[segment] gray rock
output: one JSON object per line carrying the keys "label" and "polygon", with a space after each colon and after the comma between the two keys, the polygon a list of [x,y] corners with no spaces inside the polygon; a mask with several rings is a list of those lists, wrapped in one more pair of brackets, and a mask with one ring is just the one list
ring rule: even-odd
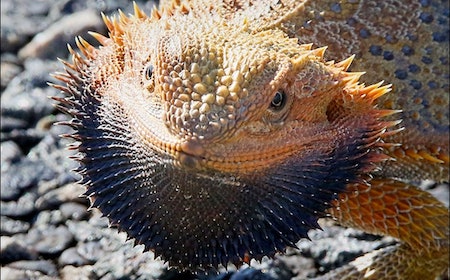
{"label": "gray rock", "polygon": [[97,279],[94,274],[92,270],[92,266],[88,265],[77,267],[71,265],[67,265],[62,268],[60,272],[62,280],[78,280],[93,279]]}
{"label": "gray rock", "polygon": [[[313,277],[317,274],[317,270],[315,266],[314,260],[301,255],[297,250],[290,249],[286,255],[280,255],[276,257],[275,261],[283,264],[291,274],[291,278],[288,279],[296,280],[300,280]],[[293,253],[289,253],[290,250]]]}
{"label": "gray rock", "polygon": [[4,215],[0,216],[1,232],[2,235],[12,235],[20,233],[23,233],[29,230],[31,226],[30,227],[30,223],[26,221],[16,220],[15,220]]}
{"label": "gray rock", "polygon": [[58,260],[59,265],[62,266],[70,265],[75,266],[82,266],[94,263],[90,260],[89,260],[81,255],[76,247],[71,247],[62,252]]}
{"label": "gray rock", "polygon": [[69,247],[70,247],[74,240],[73,236],[69,230],[64,226],[60,226],[56,227],[51,225],[49,226],[37,228],[33,227],[27,234],[24,238],[25,238],[26,245],[43,255],[52,257],[53,256],[59,256],[60,253]]}
{"label": "gray rock", "polygon": [[6,266],[2,266],[0,272],[0,278],[3,280],[8,280],[37,279],[44,280],[44,274],[38,271],[25,270],[21,268],[17,268],[9,267],[7,264]]}
{"label": "gray rock", "polygon": [[2,202],[0,206],[1,215],[5,215],[11,217],[21,217],[32,214],[36,210],[35,206],[35,202],[37,198],[36,194],[32,192],[27,192],[20,197],[17,201]]}
{"label": "gray rock", "polygon": [[[44,160],[48,166],[54,170],[58,176],[66,176],[68,173],[72,178],[70,182],[76,181],[76,174],[70,171],[79,165],[75,161],[68,158],[76,153],[66,149],[69,142],[67,139],[61,139],[60,134],[70,133],[71,131],[68,127],[60,126],[50,125],[50,130],[45,131],[45,135],[39,143],[30,150],[27,156],[29,159],[36,160]],[[58,118],[54,118],[54,121],[59,121]],[[62,180],[58,186],[62,185],[63,181]],[[41,120],[37,123],[41,124]]]}
{"label": "gray rock", "polygon": [[58,64],[54,61],[43,61],[35,59],[33,60],[30,59],[25,62],[25,70],[15,77],[8,85],[1,96],[1,110],[2,116],[5,116],[17,118],[27,121],[30,127],[34,126],[40,118],[50,114],[54,111],[54,107],[47,97],[54,91],[46,85],[49,78],[48,73],[57,70]]}
{"label": "gray rock", "polygon": [[[11,128],[11,130],[2,132],[0,136],[1,141],[13,141],[20,146],[22,151],[26,153],[34,146],[45,136],[44,132],[37,130],[33,128],[26,128],[30,124],[26,124],[25,121],[22,121],[16,118],[8,117],[2,117],[2,123],[5,123],[5,129]],[[17,128],[23,124],[25,128]]]}
{"label": "gray rock", "polygon": [[[27,126],[29,125],[27,121],[19,118],[6,116],[2,116],[0,122],[1,120],[1,128],[2,132],[1,139],[3,141],[13,140],[18,137],[14,135],[12,132],[18,130],[26,130]],[[23,131],[22,134],[24,133]]]}
{"label": "gray rock", "polygon": [[10,61],[4,61],[3,58],[0,64],[0,84],[2,91],[7,86],[10,81],[22,71],[22,67],[18,64]]}
{"label": "gray rock", "polygon": [[[104,33],[105,29],[101,18],[97,12],[93,10],[85,10],[83,11],[77,12],[64,17],[57,21],[41,32],[36,35],[29,43],[20,50],[18,54],[20,59],[34,58],[38,57],[42,59],[49,58],[56,59],[57,56],[66,57],[67,51],[65,48],[67,42],[73,42],[75,36],[84,35],[89,31],[95,31],[100,33]],[[48,52],[48,49],[53,49],[53,52]]]}
{"label": "gray rock", "polygon": [[64,223],[64,219],[60,210],[56,209],[58,210],[46,210],[39,212],[34,221],[34,227],[37,228],[47,227],[51,225],[53,226],[57,226],[63,223]]}
{"label": "gray rock", "polygon": [[51,276],[57,276],[58,274],[57,268],[55,264],[54,265],[51,261],[43,260],[38,260],[32,261],[34,260],[28,261],[25,260],[21,261],[17,261],[9,264],[9,267],[21,270],[27,270],[40,272],[46,275]]}
{"label": "gray rock", "polygon": [[348,263],[358,257],[373,250],[391,245],[395,242],[393,238],[389,237],[382,237],[368,234],[358,230],[350,228],[346,229],[336,225],[332,225],[329,220],[322,220],[327,225],[323,227],[323,231],[315,230],[310,231],[309,235],[312,240],[302,240],[297,244],[303,256],[314,259],[318,268],[318,272],[322,274]]}
{"label": "gray rock", "polygon": [[6,142],[1,142],[0,146],[1,152],[0,150],[1,164],[1,170],[5,170],[9,167],[8,166],[17,162],[18,162],[23,155],[21,150],[20,148],[15,142],[11,141],[4,141]]}
{"label": "gray rock", "polygon": [[[104,228],[95,226],[90,223],[88,222],[90,221],[85,221],[75,222],[69,219],[66,223],[70,232],[75,236],[75,239],[79,242],[81,242],[98,241],[105,236]],[[86,251],[89,252],[89,250]]]}
{"label": "gray rock", "polygon": [[39,210],[52,209],[56,209],[62,204],[66,202],[75,202],[80,201],[82,202],[86,200],[80,197],[85,190],[78,184],[74,183],[70,183],[58,188],[53,189],[39,197],[36,202],[36,206]]}
{"label": "gray rock", "polygon": [[25,158],[16,164],[11,166],[5,170],[1,170],[1,175],[0,190],[1,188],[0,196],[2,200],[12,200],[16,199],[26,190],[38,184],[39,182],[49,180],[55,177],[55,173],[45,162],[37,160],[33,161]]}
{"label": "gray rock", "polygon": [[276,279],[272,277],[267,274],[266,274],[259,270],[257,270],[253,268],[246,268],[233,273],[232,276],[228,279],[233,280],[274,280]]}
{"label": "gray rock", "polygon": [[20,260],[35,260],[38,258],[38,254],[26,246],[24,246],[16,237],[1,236],[0,249],[0,263],[5,264]]}
{"label": "gray rock", "polygon": [[102,245],[97,241],[92,241],[88,242],[78,243],[77,248],[77,253],[81,256],[82,256],[88,261],[94,263],[100,259],[104,255],[104,251]]}
{"label": "gray rock", "polygon": [[65,220],[71,219],[72,220],[81,220],[85,219],[88,215],[87,206],[79,203],[72,202],[68,202],[66,203],[65,203],[60,206],[60,210]]}

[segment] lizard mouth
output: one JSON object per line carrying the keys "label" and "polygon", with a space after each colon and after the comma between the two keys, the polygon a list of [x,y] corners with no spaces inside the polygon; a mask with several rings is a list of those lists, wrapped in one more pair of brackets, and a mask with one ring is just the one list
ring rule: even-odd
{"label": "lizard mouth", "polygon": [[180,144],[180,150],[177,156],[176,156],[181,165],[186,168],[191,169],[199,169],[204,161],[206,160],[205,155],[205,150],[203,145],[197,141],[193,140],[189,141],[185,141]]}

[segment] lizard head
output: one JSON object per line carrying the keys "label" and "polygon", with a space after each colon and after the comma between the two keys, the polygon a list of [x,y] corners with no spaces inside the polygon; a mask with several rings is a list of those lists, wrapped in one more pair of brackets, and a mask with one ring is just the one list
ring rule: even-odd
{"label": "lizard head", "polygon": [[57,98],[60,108],[75,117],[67,124],[75,128],[76,133],[70,136],[78,141],[80,172],[93,206],[98,208],[120,229],[171,264],[182,268],[213,267],[231,262],[236,264],[273,255],[307,236],[308,230],[320,227],[317,223],[338,193],[345,191],[346,184],[357,181],[384,157],[377,149],[383,145],[381,139],[387,129],[397,123],[381,120],[385,116],[394,112],[375,109],[374,100],[388,91],[390,87],[379,84],[367,87],[357,82],[361,73],[346,72],[353,58],[337,63],[323,60],[324,48],[312,49],[310,45],[300,45],[296,39],[290,38],[279,28],[255,27],[244,17],[225,20],[218,12],[203,16],[183,6],[165,13],[154,12],[150,19],[136,7],[134,16],[128,17],[121,15],[119,21],[103,18],[111,33],[109,38],[93,34],[104,45],[98,50],[79,38],[77,43],[84,57],[71,49],[75,62],[65,64],[69,69],[67,73],[57,75],[66,85],[57,87],[70,95],[65,98]]}

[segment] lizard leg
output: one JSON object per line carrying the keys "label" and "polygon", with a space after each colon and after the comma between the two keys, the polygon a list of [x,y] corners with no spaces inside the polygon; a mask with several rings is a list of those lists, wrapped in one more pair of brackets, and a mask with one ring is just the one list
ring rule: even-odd
{"label": "lizard leg", "polygon": [[375,179],[368,184],[354,184],[349,186],[349,192],[341,194],[330,212],[333,217],[343,225],[357,228],[373,234],[389,235],[399,239],[401,243],[369,253],[359,258],[342,268],[325,275],[323,279],[331,278],[336,279],[434,279],[440,276],[449,266],[449,210],[430,194],[415,187],[399,181]]}

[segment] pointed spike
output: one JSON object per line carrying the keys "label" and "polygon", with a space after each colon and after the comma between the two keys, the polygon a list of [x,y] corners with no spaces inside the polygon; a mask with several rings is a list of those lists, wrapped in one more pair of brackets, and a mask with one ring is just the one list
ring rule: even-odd
{"label": "pointed spike", "polygon": [[377,162],[382,162],[389,161],[393,159],[391,156],[381,153],[378,154],[373,156],[377,158],[375,159],[374,157],[374,161]]}
{"label": "pointed spike", "polygon": [[[376,144],[378,145],[377,146],[382,148],[387,149],[394,147],[398,147],[402,145],[398,143],[392,143],[380,142]],[[392,159],[391,155],[390,157],[389,155],[390,159]],[[386,136],[386,134],[383,135]]]}
{"label": "pointed spike", "polygon": [[134,0],[133,2],[133,6],[135,18],[136,17],[140,19],[148,18],[147,17],[147,16],[143,11],[143,9],[142,11]]}
{"label": "pointed spike", "polygon": [[[65,67],[70,69],[74,71],[78,70],[76,69],[74,64],[70,63],[65,60],[58,58],[57,58],[59,62],[61,62]],[[70,50],[69,51],[70,53]]]}
{"label": "pointed spike", "polygon": [[322,47],[315,49],[311,51],[312,54],[318,57],[323,58],[324,54],[328,47],[327,46],[323,46],[325,47]]}
{"label": "pointed spike", "polygon": [[88,31],[88,34],[92,36],[95,39],[102,45],[103,45],[103,46],[107,44],[107,43],[110,39],[107,37],[99,33],[91,31]]}
{"label": "pointed spike", "polygon": [[380,85],[385,81],[381,81],[381,82],[368,86],[364,88],[364,92],[370,99],[375,100],[380,97],[389,92],[392,90],[392,86],[393,85],[389,84],[382,86]]}
{"label": "pointed spike", "polygon": [[353,55],[344,60],[335,64],[336,67],[343,68],[343,71],[347,71],[349,67],[353,61],[355,57],[355,55]]}
{"label": "pointed spike", "polygon": [[122,25],[119,20],[118,21],[116,17],[115,17],[113,21],[114,33],[115,34],[123,34],[124,32],[122,26]]}
{"label": "pointed spike", "polygon": [[[381,124],[386,128],[392,128],[397,126],[403,121],[401,120],[397,120],[393,121],[386,121]],[[393,131],[388,131],[391,132]],[[387,133],[389,132],[384,132]]]}
{"label": "pointed spike", "polygon": [[349,83],[357,83],[362,75],[363,75],[367,72],[343,72],[344,74],[342,78],[343,81]]}
{"label": "pointed spike", "polygon": [[387,85],[386,85],[374,91],[369,93],[369,98],[370,96],[372,100],[375,100],[387,93],[391,91],[392,91],[392,89],[391,84]]}
{"label": "pointed spike", "polygon": [[160,11],[156,10],[158,9],[153,9],[151,13],[151,18],[156,18],[154,19],[160,20],[162,16]]}
{"label": "pointed spike", "polygon": [[114,31],[113,30],[113,25],[110,18],[108,17],[102,12],[101,15],[103,21],[107,27],[110,32]]}
{"label": "pointed spike", "polygon": [[58,104],[54,104],[53,106],[58,110],[66,114],[69,114],[70,115],[69,109],[63,106]]}
{"label": "pointed spike", "polygon": [[[385,109],[383,109],[385,110],[381,109],[376,111],[378,112],[377,113],[378,117],[385,117],[400,113],[403,111],[399,110]],[[400,124],[400,122],[403,120],[398,120]]]}
{"label": "pointed spike", "polygon": [[80,36],[78,38],[83,47],[87,50],[88,54],[86,55],[88,58],[92,58],[96,51],[96,48],[93,46],[83,38]]}
{"label": "pointed spike", "polygon": [[126,24],[130,22],[130,19],[123,13],[121,9],[118,9],[120,23],[122,24]]}
{"label": "pointed spike", "polygon": [[181,3],[180,10],[182,14],[188,14],[190,10],[190,9],[189,5],[188,7],[186,3]]}
{"label": "pointed spike", "polygon": [[[393,130],[386,131],[384,134],[385,138],[387,136],[391,136],[396,134],[406,129],[404,128],[406,127],[400,127],[400,128]],[[395,145],[394,143],[393,145]],[[398,145],[400,145],[399,143]]]}
{"label": "pointed spike", "polygon": [[300,45],[301,48],[305,50],[310,50],[312,49],[313,43],[307,43],[309,44],[304,44]]}
{"label": "pointed spike", "polygon": [[70,44],[67,44],[67,48],[70,54],[73,55],[76,53]]}
{"label": "pointed spike", "polygon": [[92,58],[92,56],[91,52],[93,48],[91,45],[80,36],[78,36],[75,38],[75,42],[78,48],[86,58]]}
{"label": "pointed spike", "polygon": [[69,89],[65,86],[63,86],[61,85],[48,82],[47,81],[47,85],[48,85],[56,89],[64,92],[68,92]]}
{"label": "pointed spike", "polygon": [[379,82],[365,87],[365,90],[368,92],[370,92],[379,88],[384,82],[385,81],[381,81]]}
{"label": "pointed spike", "polygon": [[73,105],[73,103],[70,99],[69,101],[66,97],[61,97],[51,96],[50,99],[51,99],[60,103],[60,104],[67,105]]}
{"label": "pointed spike", "polygon": [[416,160],[420,160],[424,158],[422,156],[418,154],[417,150],[413,148],[410,148],[405,150],[405,153],[407,156]]}
{"label": "pointed spike", "polygon": [[66,73],[68,72],[53,72],[55,73],[50,73],[49,75],[54,78],[57,79],[61,79],[70,78],[70,76]]}
{"label": "pointed spike", "polygon": [[327,61],[324,63],[328,66],[332,66],[335,65],[335,61],[333,60],[329,60],[331,61]]}
{"label": "pointed spike", "polygon": [[443,164],[444,162],[444,161],[438,158],[423,150],[421,150],[417,153],[425,159],[432,162],[436,163],[440,163]]}

